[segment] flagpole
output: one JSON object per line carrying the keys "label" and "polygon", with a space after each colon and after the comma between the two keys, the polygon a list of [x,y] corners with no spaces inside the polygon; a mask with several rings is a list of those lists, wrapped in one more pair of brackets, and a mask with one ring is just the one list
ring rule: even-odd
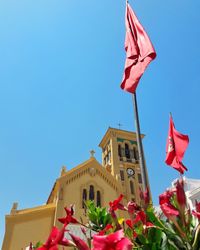
{"label": "flagpole", "polygon": [[[146,167],[144,156],[143,146],[142,144],[140,128],[139,118],[138,111],[137,103],[136,90],[132,95],[134,111],[135,121],[136,133],[137,143],[139,158],[140,168],[142,179],[143,187],[143,191],[146,191],[148,186],[147,170]],[[128,0],[126,0],[126,4],[128,4]]]}
{"label": "flagpole", "polygon": [[137,102],[136,92],[135,91],[132,95],[134,111],[135,121],[136,133],[137,143],[139,158],[140,167],[142,179],[143,187],[143,191],[145,191],[147,189],[148,185],[147,171],[145,162],[143,149],[141,136],[140,127],[138,111]]}

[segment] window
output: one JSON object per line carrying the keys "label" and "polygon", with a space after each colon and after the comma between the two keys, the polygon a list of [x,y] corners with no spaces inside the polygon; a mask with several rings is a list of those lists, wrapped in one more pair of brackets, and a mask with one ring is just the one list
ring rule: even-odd
{"label": "window", "polygon": [[137,160],[136,148],[134,146],[133,149],[134,159]]}
{"label": "window", "polygon": [[90,185],[89,192],[89,200],[94,200],[94,186],[92,185]]}
{"label": "window", "polygon": [[124,170],[120,170],[120,176],[122,181],[124,181]]}
{"label": "window", "polygon": [[135,159],[134,154],[134,150],[131,149],[130,152],[130,157],[131,159]]}
{"label": "window", "polygon": [[134,195],[134,186],[133,181],[130,181],[130,190],[132,195]]}
{"label": "window", "polygon": [[140,173],[138,175],[138,182],[141,183],[142,183],[142,177]]}
{"label": "window", "polygon": [[111,158],[111,151],[109,151],[108,154],[108,162],[110,162]]}
{"label": "window", "polygon": [[125,144],[125,154],[126,158],[130,159],[130,153],[128,144]]}
{"label": "window", "polygon": [[121,157],[122,157],[122,154],[121,145],[118,145],[118,156]]}
{"label": "window", "polygon": [[101,196],[100,191],[97,191],[97,207],[101,207]]}
{"label": "window", "polygon": [[135,149],[136,153],[136,160],[139,160],[139,154],[137,149]]}
{"label": "window", "polygon": [[82,208],[85,208],[85,202],[87,199],[87,190],[85,189],[83,189],[82,198]]}

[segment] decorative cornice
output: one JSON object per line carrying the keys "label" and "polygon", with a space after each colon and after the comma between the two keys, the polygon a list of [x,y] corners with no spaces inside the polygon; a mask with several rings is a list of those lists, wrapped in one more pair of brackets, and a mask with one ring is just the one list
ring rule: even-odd
{"label": "decorative cornice", "polygon": [[[123,139],[131,140],[136,139],[136,133],[134,132],[132,132],[124,130],[113,128],[109,127],[104,136],[99,144],[99,147],[103,147],[104,143],[105,144],[108,139],[110,135],[110,133],[114,134],[118,137],[123,137]],[[141,134],[141,138],[144,138],[145,135],[143,134]]]}
{"label": "decorative cornice", "polygon": [[117,191],[122,191],[119,189],[121,189],[118,182],[95,158],[90,158],[89,160],[83,163],[67,172],[66,173],[64,176],[60,177],[57,181],[62,185],[61,183],[65,182],[66,184],[70,184],[72,182],[77,181],[77,179],[82,178],[80,177],[86,174],[90,174],[92,178],[93,177],[96,175],[98,175],[104,179],[111,187]]}

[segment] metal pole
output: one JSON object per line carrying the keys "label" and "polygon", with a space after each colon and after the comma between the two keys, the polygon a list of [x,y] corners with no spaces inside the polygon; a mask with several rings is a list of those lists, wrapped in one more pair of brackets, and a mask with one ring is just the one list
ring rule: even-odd
{"label": "metal pole", "polygon": [[148,185],[147,172],[144,157],[144,155],[142,143],[140,129],[139,119],[137,103],[136,92],[134,92],[132,96],[133,100],[134,111],[135,119],[136,134],[137,142],[139,157],[140,168],[141,172],[143,186],[143,190],[144,192],[147,188]]}

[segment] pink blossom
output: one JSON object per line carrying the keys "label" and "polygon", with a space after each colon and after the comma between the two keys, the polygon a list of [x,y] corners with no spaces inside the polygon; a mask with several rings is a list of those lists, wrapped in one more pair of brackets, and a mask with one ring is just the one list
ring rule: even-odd
{"label": "pink blossom", "polygon": [[130,214],[134,214],[135,212],[135,211],[139,210],[139,207],[135,202],[131,201],[129,203],[128,201],[127,207],[128,211]]}
{"label": "pink blossom", "polygon": [[118,209],[122,210],[126,210],[126,209],[123,204],[120,203],[123,198],[123,197],[122,193],[117,199],[112,202],[109,202],[110,208],[110,210],[115,211]]}
{"label": "pink blossom", "polygon": [[184,184],[183,179],[181,179],[177,181],[176,188],[177,199],[178,203],[180,206],[183,211],[186,205],[186,198],[184,188]]}
{"label": "pink blossom", "polygon": [[195,202],[196,211],[200,213],[200,202],[197,202],[197,199]]}
{"label": "pink blossom", "polygon": [[173,195],[175,191],[176,190],[168,190],[166,191],[162,194],[159,196],[159,204],[161,205],[165,203],[168,203],[166,204],[170,203],[170,200]]}
{"label": "pink blossom", "polygon": [[179,211],[173,206],[170,204],[165,203],[160,206],[163,212],[168,219],[173,219],[173,218],[178,216],[179,215]]}
{"label": "pink blossom", "polygon": [[105,228],[99,232],[99,235],[103,235],[109,230],[113,228],[114,227],[110,224],[107,224]]}
{"label": "pink blossom", "polygon": [[102,236],[98,235],[94,235],[93,238],[93,246],[94,246],[93,250],[132,250],[133,243],[127,238],[125,237],[124,236],[123,230],[119,230],[114,233],[107,235]]}
{"label": "pink blossom", "polygon": [[90,250],[90,248],[88,246],[81,238],[74,235],[70,233],[69,233],[72,239],[76,246],[79,250]]}
{"label": "pink blossom", "polygon": [[143,200],[144,206],[145,207],[147,207],[149,205],[150,201],[149,187],[148,189],[148,186],[144,192],[140,189],[140,198],[142,202]]}
{"label": "pink blossom", "polygon": [[38,248],[38,250],[58,250],[58,245],[67,246],[74,246],[74,244],[70,241],[64,238],[65,226],[59,231],[59,229],[58,228],[54,226],[52,229],[50,234],[46,242],[42,247]]}
{"label": "pink blossom", "polygon": [[70,223],[75,223],[73,224],[80,223],[73,217],[74,211],[73,206],[71,206],[69,210],[67,207],[64,208],[66,212],[67,216],[66,214],[66,217],[61,218],[57,218],[59,219],[57,220],[63,224],[68,225]]}
{"label": "pink blossom", "polygon": [[197,202],[197,200],[195,205],[196,211],[194,210],[193,209],[192,214],[199,219],[197,220],[200,220],[200,202]]}
{"label": "pink blossom", "polygon": [[147,221],[147,217],[144,211],[139,211],[136,216],[134,220],[126,220],[126,224],[132,229],[134,229],[134,225],[138,223],[138,222],[142,222],[144,230],[145,229],[151,227],[155,227],[155,225],[150,222]]}

